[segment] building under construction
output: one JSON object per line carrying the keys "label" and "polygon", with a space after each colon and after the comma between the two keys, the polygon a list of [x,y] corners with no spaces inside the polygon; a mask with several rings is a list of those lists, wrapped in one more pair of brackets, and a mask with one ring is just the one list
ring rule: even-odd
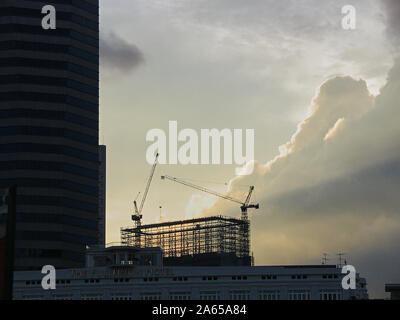
{"label": "building under construction", "polygon": [[126,245],[134,246],[142,248],[149,247],[161,247],[163,251],[164,261],[164,265],[206,265],[210,266],[221,265],[251,265],[250,246],[250,236],[249,221],[246,219],[238,219],[220,216],[214,216],[194,219],[145,225],[138,225],[134,227],[121,228],[121,241]]}

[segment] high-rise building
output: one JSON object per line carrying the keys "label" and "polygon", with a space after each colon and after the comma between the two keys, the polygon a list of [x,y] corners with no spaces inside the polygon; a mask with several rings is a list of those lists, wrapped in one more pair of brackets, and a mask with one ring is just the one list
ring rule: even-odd
{"label": "high-rise building", "polygon": [[[59,268],[84,266],[84,247],[98,242],[99,174],[98,122],[99,116],[99,11],[98,0],[0,0],[0,188],[17,185],[17,210],[16,255],[15,266],[17,270],[37,269],[49,264]],[[52,5],[56,10],[56,29],[43,29],[42,24],[43,15],[42,7]]]}
{"label": "high-rise building", "polygon": [[106,245],[106,145],[100,145],[99,148],[99,200],[98,229],[99,227],[98,236],[98,245]]}

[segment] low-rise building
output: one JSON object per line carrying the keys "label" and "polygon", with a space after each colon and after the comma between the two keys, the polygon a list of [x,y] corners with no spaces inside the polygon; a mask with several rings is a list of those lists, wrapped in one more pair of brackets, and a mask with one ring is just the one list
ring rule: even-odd
{"label": "low-rise building", "polygon": [[400,284],[386,284],[385,287],[385,292],[389,292],[390,294],[390,299],[393,300],[400,300]]}
{"label": "low-rise building", "polygon": [[15,300],[50,299],[93,300],[333,300],[368,299],[366,281],[357,274],[355,290],[343,290],[341,283],[343,275],[340,268],[334,265],[300,265],[278,266],[202,266],[196,267],[164,266],[162,260],[162,252],[160,248],[139,248],[120,246],[102,247],[93,247],[87,251],[86,268],[56,270],[56,290],[43,290],[41,283],[43,275],[40,271],[24,271],[15,273],[14,296]]}

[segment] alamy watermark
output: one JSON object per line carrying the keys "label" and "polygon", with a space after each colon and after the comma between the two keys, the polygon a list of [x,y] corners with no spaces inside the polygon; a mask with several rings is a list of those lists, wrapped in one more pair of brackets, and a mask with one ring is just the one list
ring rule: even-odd
{"label": "alamy watermark", "polygon": [[46,290],[55,290],[56,288],[56,271],[54,266],[50,265],[44,265],[41,271],[42,274],[46,274],[45,275],[42,279],[41,284],[43,289]]}
{"label": "alamy watermark", "polygon": [[347,5],[343,6],[341,11],[344,16],[342,19],[342,28],[345,30],[355,30],[356,28],[356,10],[354,6],[350,5]]}
{"label": "alamy watermark", "polygon": [[54,6],[52,5],[46,5],[42,7],[42,14],[46,14],[45,15],[42,19],[41,25],[44,30],[52,29],[52,30],[56,29],[56,10]]}
{"label": "alamy watermark", "polygon": [[[147,132],[146,139],[147,142],[154,142],[147,148],[146,159],[149,164],[153,164],[155,156],[159,152],[159,164],[180,164],[184,165],[193,164],[195,165],[200,164],[204,165],[211,164],[235,164],[239,166],[236,170],[236,175],[247,175],[252,173],[254,168],[254,129],[245,129],[245,144],[244,142],[242,129],[201,129],[199,134],[195,129],[186,128],[178,131],[178,125],[177,121],[169,121],[169,128],[168,133],[161,129],[152,129]],[[221,157],[221,149],[223,149],[223,154]]]}
{"label": "alamy watermark", "polygon": [[356,289],[356,270],[354,266],[350,265],[345,265],[344,267],[343,265],[341,272],[342,274],[346,274],[342,279],[342,280],[341,284],[343,289],[346,290],[352,289],[352,290]]}

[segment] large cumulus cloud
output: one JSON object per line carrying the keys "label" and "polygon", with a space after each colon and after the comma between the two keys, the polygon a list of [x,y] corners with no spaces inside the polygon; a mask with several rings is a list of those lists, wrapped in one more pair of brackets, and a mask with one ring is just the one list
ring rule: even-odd
{"label": "large cumulus cloud", "polygon": [[[259,164],[252,176],[232,179],[231,193],[238,197],[242,195],[242,184],[255,184],[261,209],[251,214],[253,246],[257,263],[267,264],[304,263],[318,262],[323,252],[330,252],[333,256],[340,251],[348,252],[348,259],[369,279],[372,296],[383,295],[384,281],[399,280],[400,260],[397,256],[398,236],[400,229],[400,202],[398,194],[400,189],[400,129],[398,122],[400,115],[400,64],[397,60],[389,75],[387,83],[376,98],[370,94],[364,81],[345,77],[336,77],[325,82],[319,89],[313,102],[311,115],[299,125],[298,130],[282,148],[279,156],[264,164]],[[235,215],[240,209],[219,200],[206,214],[215,214],[215,211]]]}
{"label": "large cumulus cloud", "polygon": [[[399,235],[400,231],[400,127],[398,123],[400,116],[400,59],[396,60],[387,78],[387,82],[378,96],[373,97],[368,90],[365,82],[347,77],[336,77],[325,82],[319,89],[313,101],[310,116],[298,126],[298,130],[289,141],[280,148],[280,154],[266,163],[259,163],[253,175],[245,177],[233,178],[229,192],[237,197],[243,196],[242,184],[252,184],[256,186],[260,210],[251,213],[252,241],[257,264],[312,263],[318,262],[323,252],[330,252],[335,264],[337,251],[345,251],[348,255],[348,261],[356,266],[361,273],[368,278],[371,297],[384,296],[384,283],[400,281]],[[400,2],[395,0],[383,0],[387,15],[387,34],[392,46],[398,48],[400,41]],[[234,215],[240,214],[238,208],[219,199],[214,207],[202,213],[209,215],[219,212]]]}

